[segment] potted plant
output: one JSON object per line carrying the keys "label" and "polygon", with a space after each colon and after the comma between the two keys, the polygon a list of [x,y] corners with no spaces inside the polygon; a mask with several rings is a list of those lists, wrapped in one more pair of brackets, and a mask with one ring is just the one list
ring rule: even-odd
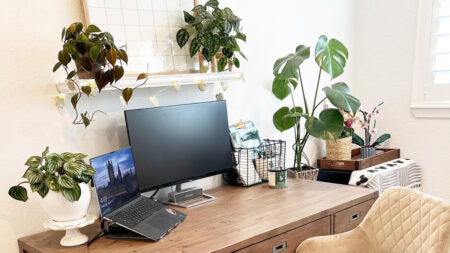
{"label": "potted plant", "polygon": [[[340,110],[354,114],[358,111],[360,105],[360,101],[352,95],[349,87],[344,82],[339,82],[323,88],[325,94],[324,98],[319,100],[318,96],[321,77],[323,71],[329,74],[332,81],[343,73],[348,57],[348,50],[341,42],[335,39],[328,40],[327,36],[321,35],[315,49],[315,61],[319,67],[318,80],[315,86],[315,94],[313,98],[313,103],[309,104],[305,92],[301,69],[301,64],[310,57],[310,48],[303,45],[299,45],[294,52],[276,60],[273,69],[274,78],[272,86],[272,91],[275,96],[282,100],[290,95],[292,102],[292,107],[283,107],[276,111],[273,116],[273,122],[276,128],[282,132],[292,128],[294,129],[295,137],[293,148],[295,153],[294,167],[289,170],[289,174],[305,178],[316,179],[318,170],[310,166],[307,158],[303,151],[307,142],[311,136],[325,140],[335,140],[342,132],[344,128],[344,119]],[[327,108],[323,110],[316,116],[317,109],[326,99],[337,108]],[[294,90],[299,86],[302,94],[302,101],[301,105],[295,102]],[[306,130],[302,135],[302,123],[303,121]],[[301,160],[305,157],[308,164],[303,164]]]}
{"label": "potted plant", "polygon": [[42,199],[40,202],[42,207],[49,215],[53,221],[62,222],[77,220],[83,221],[90,203],[91,195],[90,188],[88,184],[93,176],[96,172],[94,168],[84,162],[86,155],[78,153],[72,153],[66,152],[61,154],[51,153],[50,155],[48,146],[41,155],[28,158],[25,164],[28,168],[22,177],[27,180],[9,189],[8,194],[13,198],[24,202],[28,200],[27,190],[22,184],[28,183],[32,191],[38,193]]}
{"label": "potted plant", "polygon": [[[124,71],[123,64],[128,64],[128,56],[125,50],[115,45],[113,36],[108,32],[103,32],[96,26],[91,24],[83,31],[83,24],[79,22],[71,24],[68,28],[64,27],[61,34],[61,39],[63,43],[62,49],[58,53],[58,61],[53,68],[53,73],[62,66],[67,74],[66,79],[68,85],[70,89],[76,91],[70,100],[75,112],[75,117],[72,124],[82,124],[86,127],[90,124],[96,113],[101,111],[79,113],[77,106],[83,95],[87,97],[91,96],[93,92],[93,88],[98,89],[99,93],[108,85],[120,91],[122,95],[122,99],[127,103],[131,99],[133,92],[136,88],[145,84],[148,76],[145,72],[138,75],[137,80],[145,79],[143,83],[133,88],[127,88],[121,89],[113,84],[119,81],[124,75]],[[76,77],[83,79],[95,79],[95,87],[88,85],[81,86],[78,82]],[[74,69],[69,65],[72,61],[75,65]]]}
{"label": "potted plant", "polygon": [[352,126],[354,122],[353,114],[340,110],[344,118],[344,127],[341,133],[336,140],[326,140],[326,158],[333,160],[351,160],[351,151],[352,137],[354,133],[354,130]]}
{"label": "potted plant", "polygon": [[[246,41],[246,35],[240,31],[241,29],[239,28],[241,19],[236,16],[230,8],[220,9],[218,0],[209,0],[203,5],[198,5],[193,8],[193,15],[184,10],[184,21],[188,24],[179,30],[176,35],[177,44],[182,48],[190,41],[189,50],[190,56],[193,57],[199,52],[201,59],[205,59],[208,63],[211,62],[211,68],[212,72],[216,72],[216,60],[218,60],[217,69],[219,72],[224,71],[227,65],[230,72],[233,66],[240,67],[240,62],[234,53],[237,52],[246,60],[245,56],[241,51],[237,40]],[[208,68],[203,66],[202,60],[200,60],[201,71],[206,72]]]}
{"label": "potted plant", "polygon": [[387,140],[390,139],[391,135],[387,133],[384,134],[379,137],[371,144],[372,137],[376,136],[377,132],[376,125],[377,122],[376,117],[379,113],[380,115],[381,107],[384,102],[382,102],[373,108],[371,113],[361,110],[358,111],[363,115],[363,120],[359,119],[360,126],[364,129],[364,139],[359,136],[360,135],[355,134],[353,135],[352,142],[360,147],[360,157],[365,158],[376,155],[376,147],[378,146]]}

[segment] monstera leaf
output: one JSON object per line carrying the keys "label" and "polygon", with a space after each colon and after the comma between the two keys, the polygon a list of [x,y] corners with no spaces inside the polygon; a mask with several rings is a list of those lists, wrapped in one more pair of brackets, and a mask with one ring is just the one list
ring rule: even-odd
{"label": "monstera leaf", "polygon": [[[310,55],[310,48],[301,45],[296,48],[295,54],[290,54],[277,60],[274,65],[273,70],[274,75],[279,75],[279,79],[284,79],[297,78],[298,76],[297,70],[304,60],[308,59]],[[281,73],[280,71],[281,68]]]}
{"label": "monstera leaf", "polygon": [[351,95],[351,91],[349,87],[343,82],[338,83],[334,84],[330,87],[326,87],[323,89],[328,99],[332,104],[338,108],[343,109],[344,111],[352,113],[354,115],[356,114],[361,104],[358,99]]}
{"label": "monstera leaf", "polygon": [[311,117],[306,120],[305,125],[306,130],[313,136],[320,139],[327,140],[333,140],[337,138],[341,133],[343,129],[343,125],[344,121],[343,117],[338,109],[325,109],[319,114],[319,118]]}
{"label": "monstera leaf", "polygon": [[303,115],[303,110],[301,107],[297,107],[290,109],[287,107],[281,107],[273,116],[273,123],[277,129],[281,132],[282,132],[291,128],[297,123],[299,117],[304,117],[308,115],[304,114]]}
{"label": "monstera leaf", "polygon": [[315,60],[320,67],[331,76],[331,80],[337,77],[343,73],[347,58],[348,58],[348,51],[346,47],[339,41],[335,39],[328,40],[326,36],[322,35],[319,40],[316,46],[315,53]]}
{"label": "monstera leaf", "polygon": [[294,90],[297,86],[297,81],[293,79],[281,79],[280,80],[279,75],[276,75],[273,82],[272,87],[272,92],[278,99],[282,100],[288,96],[291,92],[291,88],[289,87],[289,83],[293,85]]}

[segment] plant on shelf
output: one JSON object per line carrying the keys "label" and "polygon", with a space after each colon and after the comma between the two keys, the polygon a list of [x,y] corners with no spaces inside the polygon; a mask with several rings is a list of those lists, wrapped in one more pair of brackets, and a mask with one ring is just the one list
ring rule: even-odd
{"label": "plant on shelf", "polygon": [[50,191],[52,191],[63,195],[65,199],[71,202],[78,201],[81,195],[80,183],[88,184],[96,172],[94,168],[84,162],[86,155],[78,153],[71,153],[67,152],[60,154],[53,153],[49,154],[49,148],[47,147],[40,156],[32,156],[24,163],[28,168],[22,176],[26,180],[9,189],[8,194],[13,198],[24,202],[28,200],[27,189],[20,185],[28,183],[32,191],[37,193],[44,199]]}
{"label": "plant on shelf", "polygon": [[[63,47],[58,53],[58,60],[53,69],[53,73],[62,66],[67,75],[66,80],[70,89],[77,92],[70,99],[72,105],[75,111],[75,117],[72,124],[82,124],[86,127],[90,124],[97,112],[102,112],[99,110],[90,113],[86,111],[80,114],[77,106],[83,95],[87,97],[91,96],[94,88],[100,92],[108,85],[120,91],[123,99],[127,103],[131,99],[134,90],[147,82],[148,75],[145,73],[138,74],[137,81],[143,80],[143,83],[139,84],[132,88],[119,88],[114,84],[124,76],[124,72],[123,63],[128,64],[128,56],[125,50],[115,45],[113,36],[110,33],[101,31],[97,26],[91,24],[83,31],[83,23],[75,22],[68,27],[63,28],[61,35],[61,39],[63,43]],[[77,77],[83,79],[95,78],[95,86],[89,85],[80,86]],[[75,69],[68,64],[74,61]]]}
{"label": "plant on shelf", "polygon": [[[318,41],[315,50],[315,61],[319,67],[318,79],[315,85],[315,94],[310,105],[305,92],[305,84],[302,77],[301,64],[310,57],[310,48],[303,45],[299,45],[294,52],[276,60],[273,69],[274,78],[272,86],[272,91],[275,96],[281,100],[289,96],[292,100],[293,108],[283,107],[274,113],[273,118],[273,122],[276,128],[281,132],[293,128],[295,136],[293,148],[295,152],[295,160],[293,170],[302,171],[302,156],[306,157],[303,152],[306,144],[311,136],[325,140],[333,140],[339,137],[343,131],[344,127],[344,119],[340,110],[350,113],[355,114],[358,110],[360,106],[360,101],[352,95],[349,87],[344,82],[339,82],[323,88],[325,96],[322,100],[318,97],[321,78],[323,71],[329,74],[332,80],[341,75],[344,71],[348,57],[348,52],[346,47],[339,41],[335,39],[328,40],[327,36],[321,35]],[[316,116],[319,107],[326,99],[337,108],[328,108],[323,110]],[[295,99],[294,90],[300,86],[302,97],[302,103],[298,104]],[[302,123],[303,119],[306,131],[302,134]]]}
{"label": "plant on shelf", "polygon": [[[241,19],[236,16],[230,8],[220,9],[218,0],[209,0],[203,5],[198,5],[193,8],[193,15],[184,10],[184,21],[188,24],[183,28],[177,31],[176,38],[177,43],[182,49],[190,39],[189,53],[192,58],[199,52],[206,61],[211,62],[213,67],[216,59],[218,59],[217,68],[219,72],[224,71],[227,64],[230,72],[233,65],[240,68],[240,60],[236,57],[235,52],[239,53],[244,59],[247,59],[241,51],[237,40],[246,41],[246,35],[241,32],[240,25]],[[206,72],[203,68],[201,72]]]}
{"label": "plant on shelf", "polygon": [[351,149],[352,137],[354,133],[354,130],[352,126],[355,120],[352,114],[341,109],[340,111],[344,119],[344,124],[343,129],[341,133],[336,140],[326,140],[326,155],[327,159],[336,160],[351,160]]}
{"label": "plant on shelf", "polygon": [[363,120],[359,119],[360,126],[364,129],[364,139],[359,136],[360,135],[355,134],[353,135],[352,142],[357,145],[361,147],[361,157],[367,157],[375,155],[376,147],[380,145],[384,142],[391,138],[390,134],[386,133],[380,136],[371,144],[372,137],[376,136],[377,132],[376,126],[377,122],[376,117],[379,113],[380,115],[381,107],[384,102],[381,103],[374,107],[371,113],[367,112],[368,111],[359,110],[363,117]]}

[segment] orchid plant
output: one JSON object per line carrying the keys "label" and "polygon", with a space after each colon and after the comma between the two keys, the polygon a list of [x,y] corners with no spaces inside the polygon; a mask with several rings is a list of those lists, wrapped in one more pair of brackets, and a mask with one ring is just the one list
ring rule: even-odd
{"label": "orchid plant", "polygon": [[352,113],[346,112],[345,111],[341,109],[340,111],[344,119],[344,127],[339,137],[337,138],[341,139],[349,137],[352,137],[354,134],[354,129],[352,126],[354,123],[356,119],[354,117]]}
{"label": "orchid plant", "polygon": [[374,147],[378,146],[387,140],[390,139],[391,135],[387,133],[384,134],[379,137],[371,144],[372,137],[375,137],[377,133],[376,127],[377,123],[376,117],[380,114],[381,110],[381,106],[382,106],[384,102],[382,102],[373,108],[372,113],[366,112],[368,111],[359,110],[363,117],[362,119],[357,119],[359,122],[362,129],[364,129],[365,135],[363,140],[359,135],[355,134],[353,135],[352,140],[353,143],[358,145],[361,147]]}

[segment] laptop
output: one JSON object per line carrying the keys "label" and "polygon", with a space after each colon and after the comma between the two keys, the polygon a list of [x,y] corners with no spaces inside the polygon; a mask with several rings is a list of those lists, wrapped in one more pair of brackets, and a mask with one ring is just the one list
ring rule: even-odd
{"label": "laptop", "polygon": [[131,148],[129,147],[114,152],[90,159],[90,164],[97,172],[93,176],[93,180],[95,187],[102,218],[154,241],[160,240],[162,238],[185,219],[186,215],[178,211],[160,203],[153,199],[142,196],[139,192],[139,186],[132,156]]}

